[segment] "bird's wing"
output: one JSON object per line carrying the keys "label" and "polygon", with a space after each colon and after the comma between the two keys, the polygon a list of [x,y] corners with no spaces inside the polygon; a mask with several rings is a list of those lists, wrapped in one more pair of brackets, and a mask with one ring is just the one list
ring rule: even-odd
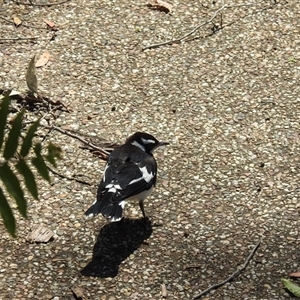
{"label": "bird's wing", "polygon": [[99,186],[97,195],[98,201],[102,198],[108,193],[112,194],[109,200],[113,203],[116,203],[126,199],[134,196],[145,190],[149,190],[155,182],[156,176],[156,164],[154,159],[149,156],[149,161],[151,160],[152,163],[147,163],[147,159],[143,160],[143,164],[139,163],[135,163],[130,161],[118,164],[111,163],[111,164],[108,163],[105,169],[102,180]]}

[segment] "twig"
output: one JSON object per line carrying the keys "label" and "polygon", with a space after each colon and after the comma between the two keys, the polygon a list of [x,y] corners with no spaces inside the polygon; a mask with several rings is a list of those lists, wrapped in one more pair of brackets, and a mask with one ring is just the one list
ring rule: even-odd
{"label": "twig", "polygon": [[49,126],[41,125],[46,128],[51,129],[51,128],[64,134],[74,138],[80,141],[94,150],[98,151],[104,157],[108,157],[108,155],[111,154],[107,151],[95,145],[94,144],[87,141],[81,137],[75,134],[61,128],[53,125],[54,126]]}
{"label": "twig", "polygon": [[48,166],[46,167],[50,170],[49,171],[58,176],[65,179],[75,181],[79,183],[91,186],[92,184],[83,180],[78,179],[74,177],[69,177],[65,175],[59,173]]}
{"label": "twig", "polygon": [[[51,125],[52,126],[44,125],[40,123],[40,127],[41,126],[49,130],[43,140],[44,141],[46,136],[47,136],[54,130],[55,130],[63,134],[67,135],[76,139],[80,141],[88,147],[82,148],[84,149],[88,149],[97,153],[97,155],[100,155],[100,158],[106,161],[112,150],[118,145],[114,143],[107,143],[106,147],[104,142],[104,148],[108,149],[108,151],[88,141],[77,135],[76,134],[63,129],[57,126]],[[24,122],[23,125],[32,124],[33,122],[31,121],[27,121],[29,122]]]}
{"label": "twig", "polygon": [[170,40],[165,42],[149,45],[142,48],[142,51],[149,49],[157,48],[161,46],[173,44],[177,44],[181,42],[207,24],[212,22],[220,12],[226,9],[231,8],[246,6],[256,5],[265,1],[260,1],[256,3],[253,2],[241,4],[233,5],[226,5],[226,4],[217,9],[211,18],[202,23],[183,36],[175,39]]}
{"label": "twig", "polygon": [[48,130],[48,131],[43,138],[41,142],[42,143],[45,141],[48,136],[52,133],[54,129],[52,128]]}
{"label": "twig", "polygon": [[187,266],[183,269],[185,270],[194,269],[201,268],[201,265],[189,265],[191,266]]}
{"label": "twig", "polygon": [[14,40],[18,41],[19,40],[32,40],[40,38],[38,37],[18,37],[14,38],[0,38],[0,41],[5,41]]}
{"label": "twig", "polygon": [[[205,36],[204,35],[205,39],[207,37],[213,36],[215,34],[219,31],[225,29],[223,28],[229,27],[248,16],[249,14],[242,17],[236,20],[230,22],[226,24],[223,24],[223,13],[220,14],[221,19],[220,22],[220,26],[217,25],[212,22],[213,26],[211,30],[213,31]],[[268,6],[264,7],[258,11],[254,12],[256,13],[261,12],[268,9],[272,8],[276,3],[275,2],[273,6]],[[188,40],[186,41],[188,42],[197,39],[199,39],[199,37],[194,37],[196,38],[192,38]],[[252,14],[254,14],[253,12]]]}
{"label": "twig", "polygon": [[51,105],[58,107],[56,108],[62,110],[63,107],[66,110],[64,111],[70,112],[70,111],[60,100],[54,101],[46,97],[40,96],[42,95],[37,94],[37,97],[29,93],[23,97],[19,97],[19,99],[20,101],[25,100],[29,105],[32,104],[40,103],[44,105],[49,111],[50,112],[56,110],[53,108],[52,110]]}
{"label": "twig", "polygon": [[63,4],[70,1],[71,0],[64,0],[60,2],[52,3],[40,3],[40,4],[29,2],[31,3],[21,2],[13,0],[13,2],[19,5],[25,5],[40,6],[50,6]]}
{"label": "twig", "polygon": [[[29,28],[40,29],[47,30],[47,28],[45,27],[38,27],[31,25],[27,25],[22,22],[20,25],[21,26]],[[13,24],[15,26],[17,25],[12,21],[1,16],[0,17],[0,18],[9,23]]]}
{"label": "twig", "polygon": [[204,295],[211,291],[212,290],[217,288],[227,283],[231,280],[236,277],[244,270],[245,270],[250,261],[254,255],[259,246],[261,241],[259,241],[255,246],[249,255],[244,263],[241,268],[240,268],[236,271],[230,276],[225,280],[221,282],[210,287],[194,297],[193,300],[199,299]]}

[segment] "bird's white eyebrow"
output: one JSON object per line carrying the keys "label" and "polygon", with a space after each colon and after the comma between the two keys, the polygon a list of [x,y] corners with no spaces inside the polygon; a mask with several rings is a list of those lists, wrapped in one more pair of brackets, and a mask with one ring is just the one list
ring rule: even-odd
{"label": "bird's white eyebrow", "polygon": [[143,151],[145,151],[145,147],[144,147],[139,143],[137,141],[133,141],[131,144],[139,148]]}
{"label": "bird's white eyebrow", "polygon": [[143,143],[146,144],[153,144],[156,142],[154,140],[141,138]]}

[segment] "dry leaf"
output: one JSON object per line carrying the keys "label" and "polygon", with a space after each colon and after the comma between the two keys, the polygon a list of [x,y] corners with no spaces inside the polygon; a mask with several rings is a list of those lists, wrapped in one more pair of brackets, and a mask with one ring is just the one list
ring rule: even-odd
{"label": "dry leaf", "polygon": [[55,25],[54,22],[44,19],[43,21],[50,27],[52,28],[56,26]]}
{"label": "dry leaf", "polygon": [[13,20],[15,25],[18,26],[22,23],[22,20],[16,16],[13,16]]}
{"label": "dry leaf", "polygon": [[26,75],[26,82],[29,90],[33,93],[37,93],[37,78],[36,73],[35,60],[35,56],[33,56],[33,57],[28,65]]}
{"label": "dry leaf", "polygon": [[292,277],[295,277],[300,278],[300,272],[293,272],[295,273],[292,273],[288,276]]}
{"label": "dry leaf", "polygon": [[167,291],[166,286],[163,282],[163,284],[161,284],[161,294],[162,298],[166,298],[167,296]]}
{"label": "dry leaf", "polygon": [[11,97],[18,95],[21,95],[21,92],[13,90],[12,89],[9,95]]}
{"label": "dry leaf", "polygon": [[84,295],[84,291],[82,287],[75,287],[71,288],[71,289],[73,293],[76,297],[76,299],[80,299],[84,300],[87,299]]}
{"label": "dry leaf", "polygon": [[168,13],[172,12],[172,5],[164,1],[160,0],[152,0],[148,3],[148,7],[151,7],[149,8],[159,10],[161,11],[165,11],[163,12]]}
{"label": "dry leaf", "polygon": [[45,65],[46,65],[49,60],[50,56],[49,51],[48,53],[47,51],[43,53],[36,62],[35,65],[35,67],[41,67]]}
{"label": "dry leaf", "polygon": [[47,26],[53,30],[58,30],[58,29],[54,22],[44,19],[43,21],[47,24]]}
{"label": "dry leaf", "polygon": [[36,227],[27,235],[26,240],[30,242],[44,242],[46,243],[50,241],[50,239],[54,237],[55,236],[54,232],[47,228],[43,226],[40,226]]}

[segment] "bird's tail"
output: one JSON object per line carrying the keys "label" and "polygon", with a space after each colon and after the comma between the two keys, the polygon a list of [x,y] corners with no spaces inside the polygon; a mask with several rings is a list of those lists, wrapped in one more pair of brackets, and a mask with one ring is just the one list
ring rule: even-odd
{"label": "bird's tail", "polygon": [[91,217],[98,215],[100,213],[110,221],[113,222],[120,221],[122,218],[122,213],[125,205],[125,201],[114,203],[111,200],[113,193],[108,193],[101,199],[99,199],[93,203],[93,204],[85,213],[86,216]]}
{"label": "bird's tail", "polygon": [[121,220],[122,219],[122,215],[125,204],[125,201],[120,201],[122,202],[114,203],[110,203],[101,210],[101,213],[111,222],[116,222]]}

